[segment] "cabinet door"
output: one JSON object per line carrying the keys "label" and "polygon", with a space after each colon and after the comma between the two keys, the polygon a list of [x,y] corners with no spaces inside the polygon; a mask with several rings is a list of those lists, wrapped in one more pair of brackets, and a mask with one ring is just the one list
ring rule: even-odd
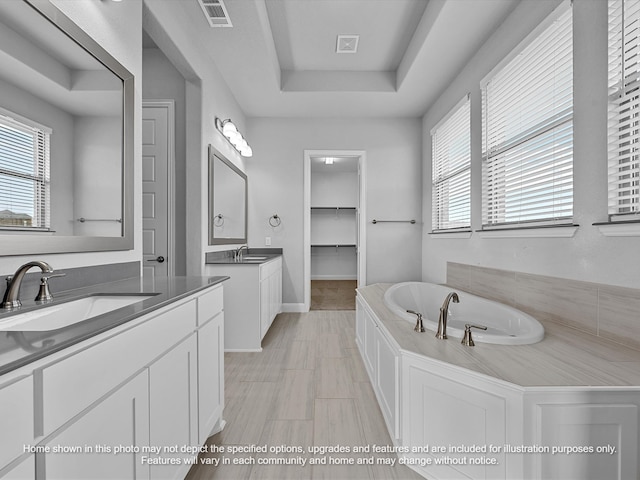
{"label": "cabinet door", "polygon": [[[167,353],[149,367],[150,445],[164,448],[173,446],[194,445],[198,444],[197,431],[197,356],[196,335],[194,334]],[[180,472],[185,469],[185,465],[151,465],[151,478],[178,478]],[[167,453],[160,453],[160,457],[187,458],[190,454],[167,451]]]}
{"label": "cabinet door", "polygon": [[35,456],[36,455],[32,454],[28,456],[15,466],[3,474],[0,474],[0,478],[4,480],[35,480]]}
{"label": "cabinet door", "polygon": [[[45,479],[52,480],[83,479],[87,480],[102,479],[137,480],[149,478],[149,466],[141,462],[142,453],[133,452],[114,454],[113,450],[114,446],[130,447],[149,445],[148,376],[145,369],[133,379],[99,402],[78,419],[72,422],[60,433],[46,443],[53,450],[49,453],[37,454],[44,457]],[[99,453],[96,446],[111,448],[111,452]],[[61,448],[74,449],[74,453],[60,451]]]}
{"label": "cabinet door", "polygon": [[199,423],[199,443],[203,445],[221,418],[224,405],[224,317],[223,312],[198,330],[198,382],[199,386],[198,395]]}
{"label": "cabinet door", "polygon": [[261,338],[263,338],[267,331],[270,325],[270,302],[271,304],[269,278],[266,278],[260,281],[260,328]]}
{"label": "cabinet door", "polygon": [[281,301],[282,295],[281,291],[282,273],[281,268],[272,274],[269,278],[270,305],[269,323],[270,325],[281,310]]}
{"label": "cabinet door", "polygon": [[0,434],[0,469],[10,462],[24,453],[24,446],[34,444],[34,401],[33,378],[29,376],[19,380],[0,386],[0,410],[2,417],[2,434]]}

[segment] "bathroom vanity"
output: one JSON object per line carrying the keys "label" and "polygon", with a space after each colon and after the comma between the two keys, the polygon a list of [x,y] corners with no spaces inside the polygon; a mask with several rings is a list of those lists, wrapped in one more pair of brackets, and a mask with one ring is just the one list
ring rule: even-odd
{"label": "bathroom vanity", "polygon": [[[412,324],[389,310],[382,299],[389,285],[378,284],[357,289],[356,340],[394,445],[405,448],[399,459],[428,479],[534,479],[603,478],[624,480],[640,478],[638,454],[640,429],[640,375],[634,366],[640,365],[640,352],[560,325],[545,324],[545,338],[537,344],[512,346],[475,343],[476,347],[462,346],[459,339],[439,340],[431,332],[416,333]],[[574,449],[553,454],[554,449]]]}
{"label": "bathroom vanity", "polygon": [[282,252],[266,253],[270,249],[256,250],[252,249],[245,253],[237,260],[223,252],[215,252],[207,255],[207,270],[210,274],[229,277],[225,287],[225,338],[224,345],[225,351],[245,352],[262,350],[261,343],[277,314],[282,311]]}
{"label": "bathroom vanity", "polygon": [[[89,478],[94,470],[102,477],[124,479],[183,478],[190,466],[186,460],[192,459],[209,436],[223,428],[224,386],[223,340],[224,336],[223,283],[226,278],[175,277],[166,279],[130,279],[74,290],[72,295],[59,295],[47,309],[71,299],[99,294],[111,296],[142,295],[143,300],[56,330],[0,330],[0,408],[4,433],[0,437],[0,478]],[[36,311],[36,306],[25,305],[20,311]],[[158,463],[167,458],[175,459],[172,464]],[[12,316],[1,314],[0,324]]]}

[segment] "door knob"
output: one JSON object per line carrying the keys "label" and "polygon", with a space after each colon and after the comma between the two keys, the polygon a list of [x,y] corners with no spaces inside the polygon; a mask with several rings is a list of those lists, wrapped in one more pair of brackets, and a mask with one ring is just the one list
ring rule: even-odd
{"label": "door knob", "polygon": [[153,259],[149,259],[146,261],[162,263],[166,260],[165,259],[163,256],[158,256],[157,258]]}

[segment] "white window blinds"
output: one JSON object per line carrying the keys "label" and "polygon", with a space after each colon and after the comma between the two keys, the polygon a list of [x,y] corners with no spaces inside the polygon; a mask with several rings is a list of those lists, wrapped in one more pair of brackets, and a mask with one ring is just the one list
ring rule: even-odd
{"label": "white window blinds", "polygon": [[0,114],[0,228],[20,228],[49,229],[50,217],[49,141],[50,131],[18,121]]}
{"label": "white window blinds", "polygon": [[618,215],[640,214],[640,0],[609,0],[609,86],[608,173],[609,196],[608,210],[613,220]]}
{"label": "white window blinds", "polygon": [[432,227],[433,231],[470,227],[470,103],[468,94],[431,132],[432,140]]}
{"label": "white window blinds", "polygon": [[484,227],[565,223],[573,218],[573,89],[572,43],[572,11],[565,3],[552,16],[553,20],[543,26],[528,39],[523,49],[517,52],[482,82],[483,126],[483,223]]}

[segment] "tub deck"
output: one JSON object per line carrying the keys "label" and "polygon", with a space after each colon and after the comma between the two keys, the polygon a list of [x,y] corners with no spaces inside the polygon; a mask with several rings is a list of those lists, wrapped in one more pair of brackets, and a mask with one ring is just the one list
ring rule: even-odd
{"label": "tub deck", "polygon": [[411,323],[391,312],[383,302],[384,293],[392,284],[376,284],[356,289],[357,293],[368,303],[402,350],[415,353],[493,377],[522,387],[559,386],[585,386],[620,387],[640,386],[640,351],[552,322],[544,322],[545,336],[541,342],[529,345],[510,346],[479,343],[474,347],[463,346],[458,339],[439,340],[434,337],[433,332],[415,333]]}

